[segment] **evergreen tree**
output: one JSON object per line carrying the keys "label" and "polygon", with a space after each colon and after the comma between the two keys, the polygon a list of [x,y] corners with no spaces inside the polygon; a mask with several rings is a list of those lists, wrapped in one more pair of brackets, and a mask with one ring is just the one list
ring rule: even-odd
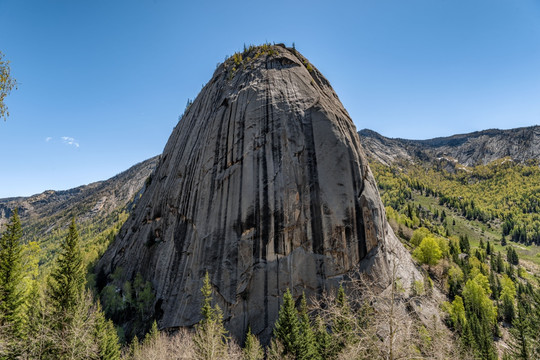
{"label": "evergreen tree", "polygon": [[469,240],[467,235],[460,235],[460,242],[459,240],[461,251],[464,253],[470,254],[470,245]]}
{"label": "evergreen tree", "polygon": [[332,336],[328,333],[326,325],[320,316],[317,316],[315,322],[315,338],[318,352],[322,359],[327,359],[331,358],[332,350]]}
{"label": "evergreen tree", "polygon": [[504,270],[504,261],[503,261],[501,252],[499,251],[497,255],[496,266],[496,270],[498,273],[502,273]]}
{"label": "evergreen tree", "polygon": [[212,360],[213,359],[224,359],[227,355],[227,346],[228,336],[223,324],[223,313],[217,304],[213,307],[211,306],[212,300],[212,288],[209,277],[208,272],[206,272],[201,291],[203,295],[203,304],[201,310],[202,319],[196,326],[196,332],[194,337],[195,351],[198,359]]}
{"label": "evergreen tree", "polygon": [[332,322],[332,332],[334,339],[334,347],[333,352],[335,355],[348,345],[354,342],[355,337],[354,328],[354,318],[344,289],[342,285],[339,286],[336,301],[336,313],[334,314],[334,318]]}
{"label": "evergreen tree", "polygon": [[[537,291],[533,291],[531,298],[534,305],[531,318],[531,329],[540,329],[540,289],[535,290]],[[533,356],[534,354],[536,358],[540,358],[540,331],[533,331],[532,334],[533,339],[532,346]]]}
{"label": "evergreen tree", "polygon": [[514,306],[514,302],[516,294],[516,289],[513,281],[505,274],[502,279],[501,284],[501,289],[500,300],[502,301],[503,309],[503,315],[505,320],[511,324],[514,319],[515,313]]}
{"label": "evergreen tree", "polygon": [[143,342],[143,345],[148,345],[154,343],[159,337],[159,331],[157,326],[157,322],[154,320],[153,322],[150,330],[146,335]]}
{"label": "evergreen tree", "polygon": [[249,326],[244,347],[242,350],[242,360],[262,360],[264,357],[264,351],[258,339],[251,331],[251,327]]}
{"label": "evergreen tree", "polygon": [[98,346],[99,356],[99,360],[120,360],[120,348],[118,336],[114,325],[111,320],[107,320],[98,302],[97,302],[95,330],[95,335]]}
{"label": "evergreen tree", "polygon": [[55,312],[69,318],[69,314],[76,306],[81,299],[83,293],[85,282],[85,272],[79,242],[78,232],[76,228],[75,219],[72,219],[66,239],[61,243],[60,252],[53,270],[49,279],[49,295]]}
{"label": "evergreen tree", "polygon": [[38,282],[34,281],[30,290],[27,301],[28,307],[27,315],[28,325],[26,330],[26,334],[29,340],[26,344],[25,352],[29,354],[42,354],[42,349],[46,346],[43,335],[47,330],[44,317],[44,304],[42,303],[43,299],[40,292],[40,288]]}
{"label": "evergreen tree", "polygon": [[517,305],[518,307],[517,317],[513,320],[513,328],[509,330],[512,336],[510,345],[512,354],[514,358],[521,359],[525,360],[532,359],[531,354],[531,342],[530,344],[531,333],[530,322],[526,315],[526,313],[521,303]]}
{"label": "evergreen tree", "polygon": [[129,359],[138,359],[141,352],[141,345],[137,336],[135,335],[130,344],[129,347],[128,354],[129,352]]}
{"label": "evergreen tree", "polygon": [[0,325],[5,328],[8,336],[17,337],[21,335],[23,320],[24,289],[22,289],[22,282],[23,278],[22,267],[22,250],[23,248],[21,243],[22,231],[17,209],[15,209],[5,231],[0,238]]}
{"label": "evergreen tree", "polygon": [[519,259],[518,255],[516,251],[513,247],[508,247],[507,250],[507,260],[510,264],[517,265],[519,264]]}
{"label": "evergreen tree", "polygon": [[214,310],[212,307],[212,287],[210,281],[208,272],[206,272],[203,282],[203,287],[201,288],[201,292],[203,296],[203,304],[201,308],[202,321],[204,322],[209,321],[213,318],[214,314]]}
{"label": "evergreen tree", "polygon": [[288,288],[283,297],[283,303],[280,308],[277,321],[275,322],[273,333],[274,337],[282,343],[284,350],[284,354],[290,354],[294,356],[298,356],[298,346],[300,335],[300,326],[298,316],[290,290]]}
{"label": "evergreen tree", "polygon": [[299,326],[300,332],[298,348],[298,354],[297,358],[300,360],[314,360],[321,359],[317,347],[315,335],[307,312],[307,305],[306,300],[304,292],[302,295],[300,309],[300,322]]}
{"label": "evergreen tree", "polygon": [[[466,341],[474,350],[478,352],[478,356],[483,359],[496,359],[496,354],[494,349],[492,331],[496,322],[496,309],[489,297],[491,291],[489,281],[483,274],[479,273],[472,279],[468,280],[462,292],[464,299],[465,308],[467,317],[467,325],[465,331]],[[474,341],[471,341],[471,335]]]}

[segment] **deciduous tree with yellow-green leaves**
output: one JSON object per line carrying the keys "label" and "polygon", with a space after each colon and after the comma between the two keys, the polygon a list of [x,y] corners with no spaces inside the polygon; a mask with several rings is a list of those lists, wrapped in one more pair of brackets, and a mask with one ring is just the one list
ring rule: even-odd
{"label": "deciduous tree with yellow-green leaves", "polygon": [[17,81],[12,77],[9,62],[4,56],[4,55],[0,50],[0,118],[4,118],[4,121],[9,116],[9,112],[7,107],[5,103],[5,99],[7,95],[9,95],[12,90],[17,88]]}

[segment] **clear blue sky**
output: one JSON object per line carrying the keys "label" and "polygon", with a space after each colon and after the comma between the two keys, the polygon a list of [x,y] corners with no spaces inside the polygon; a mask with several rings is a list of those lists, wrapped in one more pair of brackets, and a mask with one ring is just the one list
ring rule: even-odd
{"label": "clear blue sky", "polygon": [[19,89],[6,99],[11,115],[7,122],[0,122],[0,197],[36,194],[48,189],[61,190],[108,178],[143,160],[161,152],[188,99],[195,97],[211,76],[218,62],[248,44],[275,42],[293,43],[328,78],[359,129],[371,128],[387,136],[421,139],[492,128],[509,128],[540,124],[540,2],[536,0],[451,0],[264,1],[82,0],[0,0],[0,49],[11,62],[13,75],[20,81]]}

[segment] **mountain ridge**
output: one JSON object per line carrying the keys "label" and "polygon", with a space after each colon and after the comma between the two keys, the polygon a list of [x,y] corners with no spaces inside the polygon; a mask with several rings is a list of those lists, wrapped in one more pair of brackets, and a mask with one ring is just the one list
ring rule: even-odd
{"label": "mountain ridge", "polygon": [[399,160],[410,160],[415,159],[431,161],[443,157],[449,157],[462,165],[469,166],[480,164],[484,165],[495,160],[508,157],[515,161],[524,162],[531,159],[540,159],[540,126],[523,127],[504,130],[498,129],[488,129],[474,132],[422,140],[414,140],[398,138],[389,138],[369,129],[363,129],[358,132],[363,146],[368,155],[387,165]]}
{"label": "mountain ridge", "polygon": [[140,194],[144,189],[145,183],[154,169],[160,156],[155,156],[132,166],[128,169],[106,180],[96,182],[71,189],[58,191],[48,190],[41,193],[26,197],[13,197],[0,199],[0,228],[7,223],[14,209],[18,209],[23,231],[23,243],[34,241],[41,247],[40,263],[46,267],[50,264],[71,220],[76,219],[80,229],[81,243],[87,254],[86,262],[90,262],[96,259],[105,249],[117,229],[125,220],[126,214],[136,203]]}

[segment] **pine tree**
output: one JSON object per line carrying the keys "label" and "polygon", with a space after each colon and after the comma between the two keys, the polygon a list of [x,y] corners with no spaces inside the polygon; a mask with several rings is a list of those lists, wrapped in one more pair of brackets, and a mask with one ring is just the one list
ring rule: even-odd
{"label": "pine tree", "polygon": [[146,335],[143,342],[143,345],[149,345],[155,342],[159,337],[159,331],[157,326],[157,322],[154,320],[153,322],[150,330]]}
{"label": "pine tree", "polygon": [[332,352],[332,336],[328,333],[326,325],[320,316],[317,316],[315,320],[315,338],[318,352],[322,359],[327,359],[331,358]]}
{"label": "pine tree", "polygon": [[211,306],[212,300],[212,288],[209,277],[208,272],[206,272],[201,291],[203,295],[203,304],[201,310],[202,319],[196,326],[196,332],[194,337],[195,351],[197,359],[211,360],[214,359],[224,359],[227,355],[227,346],[228,336],[223,324],[223,313],[217,304],[213,307]]}
{"label": "pine tree", "polygon": [[249,326],[244,347],[242,350],[242,360],[262,360],[264,357],[264,351],[257,337],[251,332],[251,328]]}
{"label": "pine tree", "polygon": [[282,343],[284,350],[284,354],[291,354],[294,356],[298,356],[298,346],[300,334],[300,326],[298,316],[290,290],[288,288],[283,297],[283,303],[280,308],[278,318],[274,326],[273,336]]}
{"label": "pine tree", "polygon": [[61,243],[59,256],[49,279],[49,294],[55,313],[63,315],[67,321],[70,313],[80,301],[84,291],[85,279],[85,270],[83,264],[79,241],[78,233],[76,228],[75,219],[72,219],[66,239]]}
{"label": "pine tree", "polygon": [[17,337],[21,335],[23,320],[24,289],[22,289],[22,282],[23,278],[22,267],[22,250],[23,248],[21,243],[22,231],[17,209],[15,209],[6,230],[2,235],[0,239],[0,325],[5,328],[8,336]]}
{"label": "pine tree", "polygon": [[214,315],[214,311],[212,307],[212,287],[210,281],[208,272],[206,272],[203,282],[203,287],[201,288],[201,292],[203,296],[203,304],[201,308],[202,321],[210,321]]}
{"label": "pine tree", "polygon": [[[540,329],[540,289],[536,289],[538,290],[532,292],[532,302],[534,305],[531,318],[531,329]],[[532,332],[533,339],[532,346],[532,350],[533,354],[536,358],[540,358],[540,331],[536,331]]]}
{"label": "pine tree", "polygon": [[510,331],[512,337],[510,345],[512,354],[514,358],[526,360],[531,359],[531,346],[530,342],[531,334],[530,322],[527,316],[524,308],[520,302],[518,308],[517,316],[513,322],[513,327]]}
{"label": "pine tree", "polygon": [[28,307],[27,317],[28,323],[26,335],[30,341],[27,342],[25,352],[29,354],[41,354],[43,348],[47,345],[45,345],[43,333],[47,332],[44,316],[44,306],[42,302],[43,299],[41,295],[39,285],[37,281],[34,281],[30,290],[27,301]]}
{"label": "pine tree", "polygon": [[305,292],[302,295],[300,307],[300,322],[299,326],[300,332],[298,348],[298,354],[297,358],[300,360],[314,360],[321,359],[319,352],[318,352],[315,335],[307,311],[307,305],[305,296]]}
{"label": "pine tree", "polygon": [[500,298],[502,302],[503,306],[503,313],[504,317],[507,322],[512,323],[515,316],[514,303],[515,298],[516,294],[516,289],[513,281],[505,274],[502,279],[502,284]]}
{"label": "pine tree", "polygon": [[137,336],[135,335],[130,344],[129,347],[128,354],[129,352],[129,359],[137,359],[139,356],[141,352],[141,345]]}
{"label": "pine tree", "polygon": [[333,352],[336,354],[354,341],[355,336],[354,331],[353,315],[344,289],[342,285],[339,286],[336,301],[336,308],[337,312],[333,321],[332,332],[334,336],[334,348]]}
{"label": "pine tree", "polygon": [[498,273],[502,273],[504,270],[504,263],[503,261],[501,252],[499,251],[497,255],[496,266],[496,270]]}
{"label": "pine tree", "polygon": [[467,235],[463,235],[465,236],[460,236],[460,242],[459,240],[461,251],[464,253],[470,254],[470,245],[469,240]]}
{"label": "pine tree", "polygon": [[99,356],[100,360],[120,360],[120,346],[117,332],[114,325],[111,320],[107,320],[98,302],[96,303],[96,312],[95,335],[99,350]]}

